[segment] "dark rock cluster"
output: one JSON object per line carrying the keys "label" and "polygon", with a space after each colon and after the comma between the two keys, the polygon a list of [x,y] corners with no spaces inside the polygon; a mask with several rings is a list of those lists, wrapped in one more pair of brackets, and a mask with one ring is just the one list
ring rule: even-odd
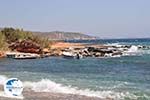
{"label": "dark rock cluster", "polygon": [[9,48],[12,48],[10,49],[15,50],[19,52],[30,53],[35,53],[40,54],[42,50],[40,46],[38,44],[28,40],[23,40],[25,41],[19,41],[14,43],[9,46]]}
{"label": "dark rock cluster", "polygon": [[122,51],[118,50],[117,48],[109,49],[110,48],[106,46],[106,47],[101,48],[97,47],[87,47],[79,49],[66,49],[65,52],[70,52],[82,55],[84,57],[108,57],[115,56],[120,55],[118,56],[122,55]]}

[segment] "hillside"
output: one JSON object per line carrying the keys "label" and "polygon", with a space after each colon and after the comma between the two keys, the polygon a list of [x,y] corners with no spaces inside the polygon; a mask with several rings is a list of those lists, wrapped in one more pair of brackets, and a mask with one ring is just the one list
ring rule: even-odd
{"label": "hillside", "polygon": [[[31,32],[35,35],[41,36],[42,37],[46,37],[52,40],[87,40],[96,39],[97,37],[87,35],[82,33],[76,32],[65,32],[59,31],[45,32],[37,32],[29,31]],[[3,28],[0,27],[0,32]]]}
{"label": "hillside", "polygon": [[4,28],[0,28],[0,32],[2,29]]}
{"label": "hillside", "polygon": [[47,37],[52,40],[79,40],[79,39],[83,40],[92,39],[96,39],[96,37],[91,36],[80,33],[74,32],[66,32],[54,31],[52,32],[33,32],[35,35]]}

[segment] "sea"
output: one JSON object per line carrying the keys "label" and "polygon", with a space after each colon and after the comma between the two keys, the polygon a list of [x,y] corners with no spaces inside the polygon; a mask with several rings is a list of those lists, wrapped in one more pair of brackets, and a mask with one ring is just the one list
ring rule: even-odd
{"label": "sea", "polygon": [[[17,60],[9,58],[0,58],[0,84],[2,85],[9,78],[18,78],[23,82],[24,88],[30,88],[36,92],[43,92],[58,93],[71,94],[82,95],[92,97],[97,97],[103,99],[110,98],[113,100],[150,100],[150,48],[136,51],[138,52],[134,55],[123,56],[119,57],[97,58],[92,57],[88,57],[81,59],[68,59],[61,57],[51,57],[39,59],[21,60]],[[143,46],[150,47],[150,39],[100,39],[98,40],[78,40],[66,41],[69,42],[82,43],[95,44],[118,45],[126,45]]]}

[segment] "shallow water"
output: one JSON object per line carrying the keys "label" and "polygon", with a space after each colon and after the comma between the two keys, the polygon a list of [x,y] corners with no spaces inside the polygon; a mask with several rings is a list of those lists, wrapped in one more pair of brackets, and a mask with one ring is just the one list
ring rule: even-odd
{"label": "shallow water", "polygon": [[107,97],[113,98],[116,100],[122,100],[120,99],[127,100],[150,100],[150,57],[149,53],[143,53],[139,55],[121,57],[113,58],[86,58],[78,60],[79,59],[65,59],[61,57],[52,57],[41,59],[24,60],[4,59],[0,59],[0,75],[6,75],[4,76],[0,76],[1,82],[4,77],[10,78],[11,77],[16,77],[20,79],[24,82],[24,86],[27,87],[31,87],[35,91],[41,92],[46,91],[46,92],[67,93],[77,94],[81,95],[94,96],[102,98],[109,98]]}

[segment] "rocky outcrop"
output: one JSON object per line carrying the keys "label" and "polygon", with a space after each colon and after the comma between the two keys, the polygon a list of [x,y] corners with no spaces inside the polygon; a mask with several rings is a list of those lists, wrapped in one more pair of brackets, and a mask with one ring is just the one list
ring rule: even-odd
{"label": "rocky outcrop", "polygon": [[23,41],[19,41],[14,43],[9,46],[9,48],[12,48],[10,49],[15,50],[19,52],[30,53],[35,53],[40,54],[42,51],[41,47],[36,43],[33,42],[29,40],[25,40]]}
{"label": "rocky outcrop", "polygon": [[[77,49],[75,48],[70,49],[70,48],[64,50],[61,52],[68,52],[81,55],[84,57],[119,57],[123,55],[123,52],[129,49],[129,47],[120,47],[119,48],[115,46],[114,47],[112,46],[93,46],[95,47],[91,46],[89,46],[87,47],[78,49],[80,48]],[[121,50],[119,49],[121,48]]]}
{"label": "rocky outcrop", "polygon": [[107,53],[113,53],[113,51],[111,50],[106,49],[102,48],[100,48],[88,47],[88,51],[90,52],[94,52]]}
{"label": "rocky outcrop", "polygon": [[0,51],[0,58],[2,58],[6,56],[4,52]]}

